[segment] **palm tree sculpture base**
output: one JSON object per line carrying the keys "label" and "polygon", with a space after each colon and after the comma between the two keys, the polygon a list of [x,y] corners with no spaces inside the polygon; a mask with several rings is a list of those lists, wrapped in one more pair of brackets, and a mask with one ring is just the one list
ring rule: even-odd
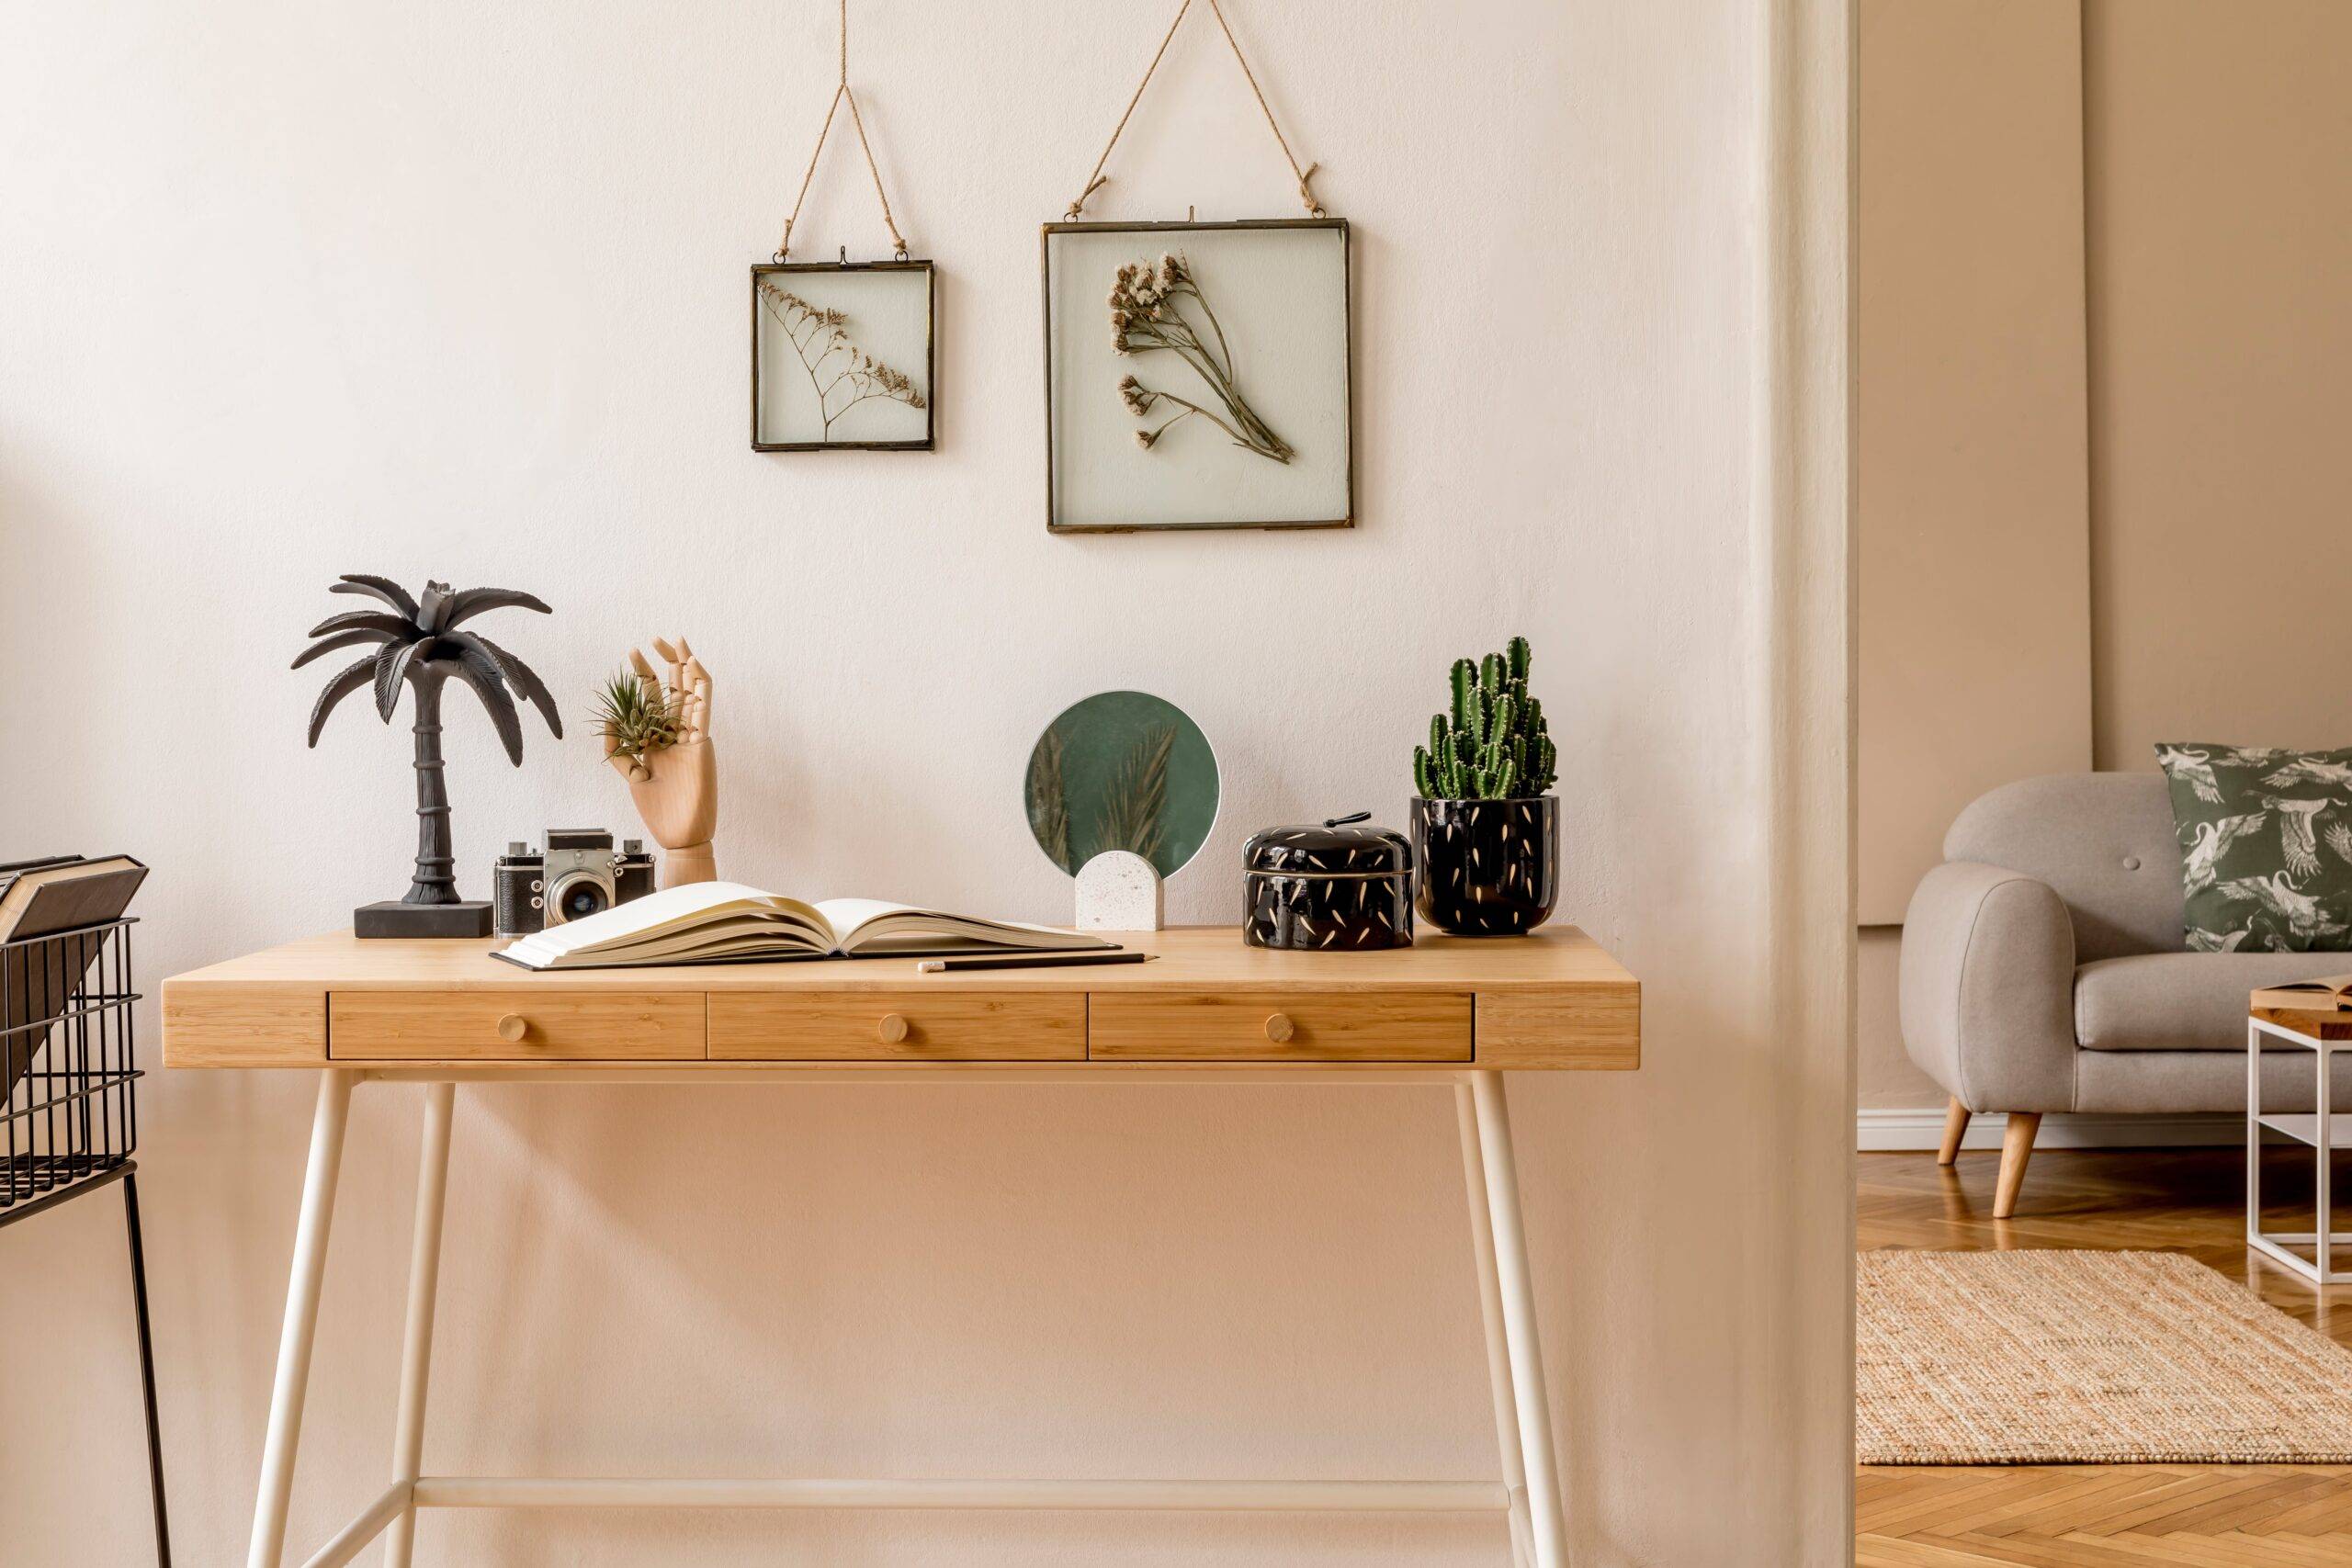
{"label": "palm tree sculpture base", "polygon": [[356,907],[354,912],[354,934],[360,938],[485,938],[493,934],[492,904],[482,901],[463,901],[450,904],[424,905],[389,900]]}

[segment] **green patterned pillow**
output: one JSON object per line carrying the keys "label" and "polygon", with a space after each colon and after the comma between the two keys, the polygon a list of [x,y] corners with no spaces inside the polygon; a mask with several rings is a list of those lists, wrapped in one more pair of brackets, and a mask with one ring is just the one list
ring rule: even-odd
{"label": "green patterned pillow", "polygon": [[2281,749],[2161,743],[2154,749],[2166,778],[2184,863],[2186,945],[2196,951],[2352,951],[2352,749],[2307,752]]}

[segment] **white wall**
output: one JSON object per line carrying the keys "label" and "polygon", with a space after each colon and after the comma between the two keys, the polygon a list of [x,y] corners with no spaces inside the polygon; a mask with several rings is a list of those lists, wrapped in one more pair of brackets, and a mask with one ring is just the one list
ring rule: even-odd
{"label": "white wall", "polygon": [[[1796,441],[1842,473],[1842,434],[1791,428],[1776,400],[1842,378],[1843,7],[1735,3],[1244,6],[1236,18],[1328,202],[1357,227],[1358,531],[1051,539],[1043,528],[1035,226],[1067,205],[1156,39],[1164,6],[858,0],[852,62],[903,227],[943,268],[940,453],[763,457],[745,450],[744,268],[771,251],[833,74],[829,6],[116,4],[22,10],[0,67],[10,222],[0,257],[0,719],[14,744],[0,852],[125,849],[153,863],[138,950],[145,978],[331,924],[404,885],[411,804],[404,738],[345,711],[312,755],[300,742],[316,678],[284,669],[342,570],[531,588],[559,612],[496,633],[549,676],[578,728],[511,772],[471,715],[451,725],[458,845],[469,890],[503,839],[628,812],[582,721],[586,693],[635,637],[684,629],[718,676],[726,870],[773,885],[1064,913],[1069,887],[1028,842],[1017,802],[1025,747],[1072,696],[1137,684],[1190,708],[1219,747],[1229,793],[1216,837],[1169,892],[1173,919],[1235,919],[1238,841],[1258,826],[1360,807],[1401,821],[1408,753],[1453,657],[1525,632],[1563,749],[1567,908],[1646,980],[1646,1066],[1634,1077],[1527,1076],[1512,1084],[1582,1563],[1840,1562],[1847,1550],[1843,737],[1840,481],[1785,468]],[[1492,1438],[1449,1106],[1410,1092],[923,1089],[746,1092],[469,1089],[460,1099],[428,1469],[555,1472],[1490,1474]],[[168,1462],[184,1561],[234,1559],[248,1520],[312,1087],[300,1076],[169,1074],[146,1081],[143,1163]],[[424,1521],[427,1562],[1453,1564],[1498,1561],[1500,1527],[1478,1519],[466,1515]],[[0,1235],[0,1559],[30,1564],[142,1562],[135,1390],[115,1217],[103,1199]],[[294,1514],[310,1544],[381,1484],[419,1103],[369,1088],[355,1111]],[[1126,135],[1099,216],[1285,214],[1290,184],[1206,18],[1194,18]],[[828,162],[800,227],[810,253],[879,250],[872,197],[848,158]],[[1760,318],[1802,305],[1819,341],[1776,358]],[[1776,93],[1817,107],[1776,131]]]}

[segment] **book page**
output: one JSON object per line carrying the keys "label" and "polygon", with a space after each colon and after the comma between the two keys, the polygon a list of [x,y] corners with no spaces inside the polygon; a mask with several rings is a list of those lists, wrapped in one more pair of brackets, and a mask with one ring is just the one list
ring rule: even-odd
{"label": "book page", "polygon": [[1049,927],[956,915],[899,903],[864,899],[833,899],[815,907],[838,934],[838,949],[844,953],[889,952],[910,953],[931,949],[1085,950],[1116,945],[1102,939]]}
{"label": "book page", "polygon": [[832,933],[835,947],[844,947],[863,927],[876,919],[899,914],[919,914],[923,912],[916,907],[900,902],[863,898],[832,898],[820,901],[813,906],[814,911],[822,918]]}
{"label": "book page", "polygon": [[662,889],[580,920],[560,924],[518,939],[505,952],[540,966],[574,954],[585,956],[624,952],[715,922],[750,918],[774,923],[781,933],[796,930],[806,934],[803,940],[823,951],[833,946],[833,930],[820,911],[805,904],[732,882],[707,882]]}
{"label": "book page", "polygon": [[2352,974],[2279,982],[2256,989],[2260,991],[2289,993],[2323,993],[2342,995],[2352,991]]}

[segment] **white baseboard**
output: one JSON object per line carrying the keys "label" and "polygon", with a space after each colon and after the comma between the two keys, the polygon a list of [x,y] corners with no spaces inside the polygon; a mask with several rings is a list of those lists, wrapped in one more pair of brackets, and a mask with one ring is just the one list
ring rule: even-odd
{"label": "white baseboard", "polygon": [[[2036,1149],[2244,1145],[2245,1121],[2242,1116],[2224,1114],[2207,1115],[2053,1113],[2044,1116],[2035,1141]],[[1857,1147],[1861,1152],[1933,1150],[1940,1146],[1946,1112],[1939,1108],[1858,1110]],[[2002,1115],[1987,1113],[1973,1119],[1962,1145],[1967,1150],[2000,1148],[2005,1122]]]}

